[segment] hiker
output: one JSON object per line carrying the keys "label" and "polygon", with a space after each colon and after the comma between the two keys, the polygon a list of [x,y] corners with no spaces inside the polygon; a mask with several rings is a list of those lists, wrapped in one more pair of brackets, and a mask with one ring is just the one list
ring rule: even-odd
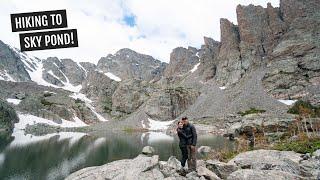
{"label": "hiker", "polygon": [[192,171],[195,171],[196,169],[196,153],[197,135],[196,130],[194,126],[190,123],[189,122],[187,117],[183,117],[182,119],[183,125],[184,123],[183,129],[184,131],[186,136],[189,137],[189,136],[191,137],[187,139],[187,143],[188,161],[188,169]]}
{"label": "hiker", "polygon": [[185,167],[185,164],[188,158],[188,154],[187,145],[188,139],[191,138],[191,135],[187,136],[185,133],[184,128],[184,123],[182,121],[178,121],[177,136],[178,134],[179,140],[179,145],[181,152],[182,155],[181,162],[182,167]]}

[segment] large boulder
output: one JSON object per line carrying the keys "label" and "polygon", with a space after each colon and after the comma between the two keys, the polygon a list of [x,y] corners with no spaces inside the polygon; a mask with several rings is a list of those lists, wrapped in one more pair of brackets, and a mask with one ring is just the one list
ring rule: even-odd
{"label": "large boulder", "polygon": [[198,177],[199,176],[201,177],[202,176],[206,178],[206,179],[213,180],[220,180],[220,179],[216,174],[205,167],[198,167],[197,170]]}
{"label": "large boulder", "polygon": [[159,179],[164,179],[164,177],[157,167],[159,162],[158,159],[159,157],[156,155],[151,157],[143,155],[140,155],[135,158],[131,160],[125,159],[127,160],[121,160],[112,162],[101,166],[85,168],[72,174],[65,179],[67,180],[88,179],[92,180],[97,179],[119,179],[136,180],[140,180],[144,179],[148,180]]}
{"label": "large boulder", "polygon": [[308,177],[312,176],[310,173],[303,168],[299,164],[302,159],[301,154],[290,151],[263,150],[257,150],[253,151],[250,151],[242,153],[236,156],[236,157],[229,161],[229,163],[233,163],[237,165],[239,167],[243,169],[266,170],[278,170],[282,171],[299,176]]}
{"label": "large boulder", "polygon": [[177,173],[182,170],[181,162],[174,157],[175,156],[170,156],[172,157],[169,157],[168,161],[161,161],[159,162],[159,166],[160,170],[165,177],[179,177],[181,176]]}
{"label": "large boulder", "polygon": [[320,149],[319,149],[314,152],[312,153],[314,154],[312,154],[315,158],[320,160]]}
{"label": "large boulder", "polygon": [[232,173],[238,170],[239,168],[233,163],[226,163],[214,160],[207,160],[206,163],[206,167],[220,177],[220,178],[225,179]]}
{"label": "large boulder", "polygon": [[145,146],[142,150],[142,154],[149,155],[150,155],[154,154],[155,150],[153,147],[149,146]]}
{"label": "large boulder", "polygon": [[267,113],[266,115],[262,114],[251,114],[243,117],[240,122],[237,122],[231,125],[227,130],[227,134],[228,136],[233,135],[231,136],[245,135],[250,136],[254,134],[252,133],[263,133],[271,135],[277,133],[282,132],[286,132],[290,125],[294,123],[295,119],[295,116],[291,115],[286,115],[275,117],[270,117]]}
{"label": "large boulder", "polygon": [[245,169],[241,169],[243,170],[239,170],[231,174],[227,179],[230,180],[268,180],[272,179],[283,180],[302,180],[303,178],[299,176],[286,172],[278,170],[259,170]]}

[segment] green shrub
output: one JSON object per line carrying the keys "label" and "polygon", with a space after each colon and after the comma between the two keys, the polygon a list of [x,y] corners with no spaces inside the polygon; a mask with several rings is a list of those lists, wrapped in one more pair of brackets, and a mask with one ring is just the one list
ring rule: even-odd
{"label": "green shrub", "polygon": [[287,111],[288,113],[295,114],[303,116],[318,117],[320,117],[320,107],[313,106],[313,105],[308,102],[307,102],[300,100],[299,100]]}
{"label": "green shrub", "polygon": [[302,154],[308,153],[312,153],[318,149],[320,149],[320,139],[318,138],[313,138],[315,139],[310,139],[300,140],[289,142],[281,142],[275,145],[274,148],[274,149],[282,151],[293,151],[299,153],[304,153]]}
{"label": "green shrub", "polygon": [[253,114],[262,113],[266,112],[266,110],[262,110],[254,108],[250,108],[250,109],[243,112],[241,111],[237,113],[240,114],[242,116],[244,116],[249,114]]}

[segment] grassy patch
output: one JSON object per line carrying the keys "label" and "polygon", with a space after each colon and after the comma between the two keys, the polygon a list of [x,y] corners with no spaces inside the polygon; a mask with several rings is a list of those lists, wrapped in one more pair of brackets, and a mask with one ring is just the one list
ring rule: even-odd
{"label": "grassy patch", "polygon": [[244,116],[249,114],[253,114],[262,113],[266,112],[266,110],[262,110],[254,108],[250,108],[250,109],[243,112],[241,111],[238,112],[239,115]]}
{"label": "grassy patch", "polygon": [[314,117],[312,118],[320,117],[320,107],[314,106],[308,102],[307,102],[300,100],[299,99],[288,111],[288,113],[295,114],[305,117]]}
{"label": "grassy patch", "polygon": [[299,139],[295,141],[283,141],[276,144],[275,144],[273,148],[276,150],[285,151],[293,151],[299,153],[312,153],[318,149],[320,149],[320,138],[302,138],[304,139]]}

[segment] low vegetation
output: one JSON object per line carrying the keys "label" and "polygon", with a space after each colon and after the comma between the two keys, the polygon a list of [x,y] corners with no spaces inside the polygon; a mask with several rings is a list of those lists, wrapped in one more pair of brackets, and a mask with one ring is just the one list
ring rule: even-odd
{"label": "low vegetation", "polygon": [[250,109],[243,112],[242,111],[238,112],[239,115],[244,116],[250,114],[255,114],[262,113],[266,112],[266,110],[262,110],[251,107]]}
{"label": "low vegetation", "polygon": [[[285,132],[265,133],[264,126],[260,127],[260,129],[255,128],[251,129],[252,133],[244,134],[236,139],[236,146],[232,149],[224,148],[211,154],[208,158],[213,159],[217,159],[224,162],[227,162],[238,154],[247,151],[259,149],[271,149],[283,151],[292,151],[303,154],[308,153],[312,153],[320,148],[320,128],[319,107],[313,106],[309,102],[297,101],[293,107],[289,109],[290,112],[298,115],[291,125],[289,125]],[[260,113],[261,111],[252,108],[249,110],[242,113],[241,115],[256,113]]]}
{"label": "low vegetation", "polygon": [[288,111],[288,113],[295,114],[306,117],[317,118],[319,118],[320,116],[320,107],[314,106],[311,103],[300,100],[299,99]]}

